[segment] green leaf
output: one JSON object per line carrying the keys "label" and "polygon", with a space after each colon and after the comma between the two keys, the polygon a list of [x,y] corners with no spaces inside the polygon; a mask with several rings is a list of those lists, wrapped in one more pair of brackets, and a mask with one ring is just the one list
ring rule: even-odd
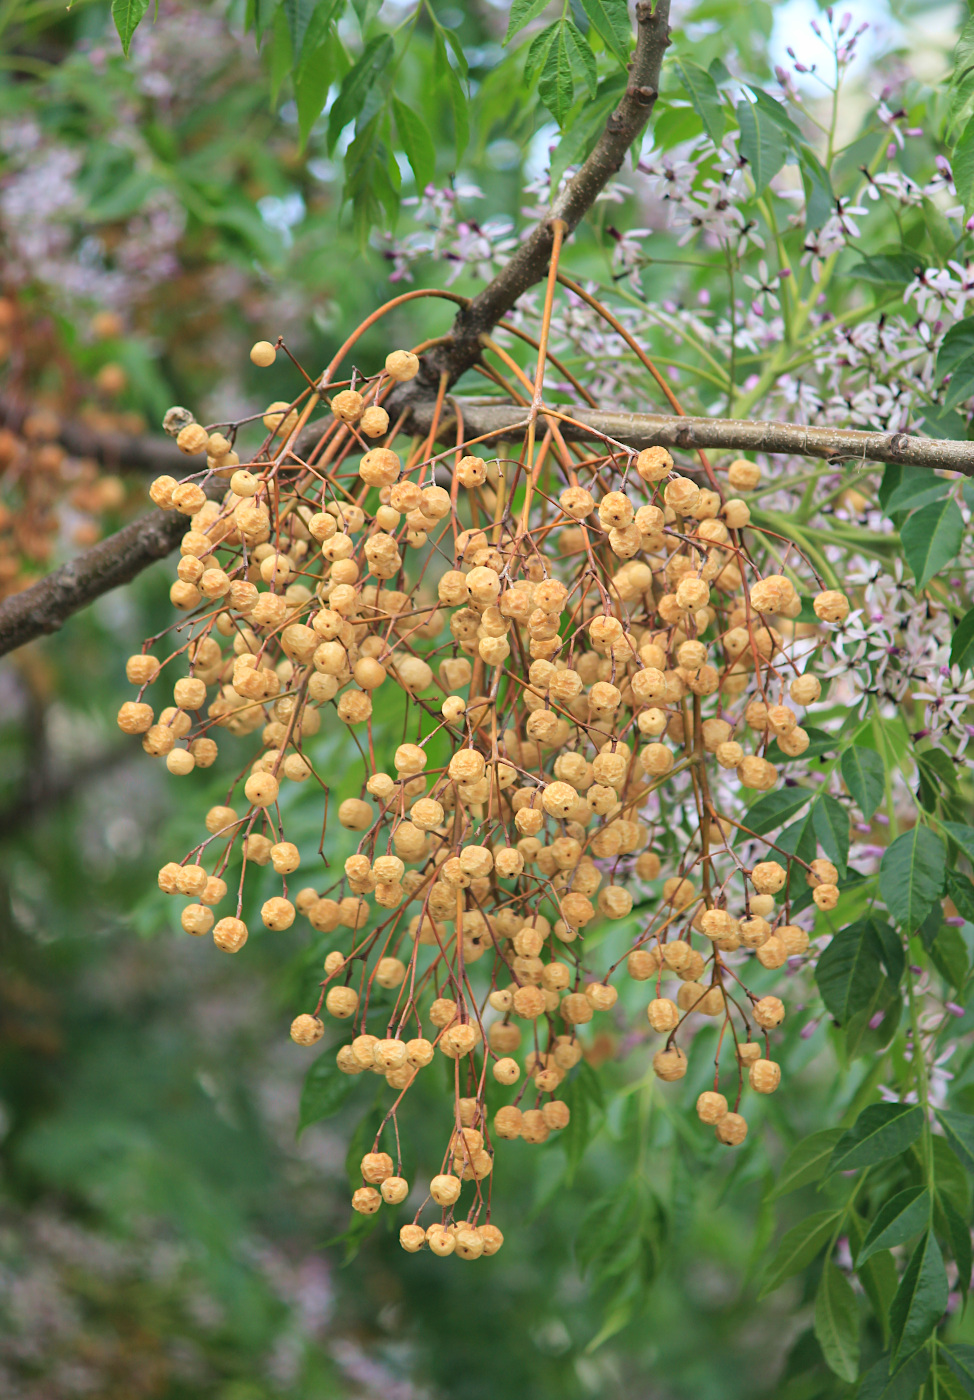
{"label": "green leaf", "polygon": [[842,1217],[843,1211],[826,1210],[807,1217],[785,1234],[781,1241],[774,1257],[768,1266],[759,1297],[763,1298],[778,1288],[780,1284],[811,1262],[830,1239]]}
{"label": "green leaf", "polygon": [[911,934],[918,928],[943,891],[946,860],[946,851],[943,840],[927,827],[918,825],[897,838],[885,851],[880,864],[880,890],[891,915],[898,924]]}
{"label": "green leaf", "polygon": [[827,1365],[841,1379],[851,1384],[857,1379],[859,1354],[859,1311],[856,1295],[845,1275],[830,1260],[823,1270],[815,1300],[814,1331]]}
{"label": "green leaf", "polygon": [[524,27],[543,12],[551,0],[513,0],[510,11],[508,27],[503,41],[505,45]]}
{"label": "green leaf", "polygon": [[747,827],[757,835],[765,835],[786,822],[805,806],[813,795],[810,789],[798,787],[775,790],[759,797],[747,811]]}
{"label": "green leaf", "polygon": [[378,78],[386,69],[393,53],[393,44],[389,35],[380,35],[370,40],[357,61],[344,77],[338,94],[329,112],[327,142],[329,151],[333,150],[339,136],[346,126],[360,116],[367,95]]}
{"label": "green leaf", "polygon": [[812,1134],[796,1144],[783,1163],[776,1184],[767,1199],[772,1200],[819,1180],[823,1176],[835,1146],[842,1135],[842,1129],[826,1129]]}
{"label": "green leaf", "polygon": [[899,1193],[883,1204],[868,1231],[856,1261],[857,1269],[872,1255],[879,1251],[901,1245],[925,1227],[930,1217],[930,1193],[922,1187],[911,1187]]}
{"label": "green leaf", "polygon": [[566,40],[570,53],[573,51],[575,60],[581,69],[590,97],[595,98],[598,88],[597,68],[595,56],[586,38],[571,20],[566,20],[564,24]]}
{"label": "green leaf", "polygon": [[768,747],[767,758],[777,766],[785,763],[798,762],[807,763],[834,750],[837,746],[835,737],[823,730],[810,725],[804,727],[810,743],[801,755],[785,754],[776,740]]}
{"label": "green leaf", "polygon": [[923,1114],[919,1106],[900,1103],[881,1103],[868,1106],[860,1114],[852,1128],[846,1132],[835,1147],[828,1169],[830,1174],[872,1166],[901,1154],[919,1137],[923,1126]]}
{"label": "green leaf", "polygon": [[283,0],[283,7],[292,43],[292,50],[295,56],[301,55],[304,39],[315,8],[315,0]]}
{"label": "green leaf", "polygon": [[951,168],[958,197],[962,203],[965,215],[969,215],[974,204],[974,116],[963,129],[951,157]]}
{"label": "green leaf", "polygon": [[319,0],[312,13],[304,35],[300,51],[295,50],[297,58],[296,73],[299,77],[310,64],[318,61],[317,52],[321,46],[334,39],[333,23],[344,0]]}
{"label": "green leaf", "polygon": [[305,146],[312,130],[324,108],[334,73],[332,39],[329,34],[316,49],[310,51],[299,67],[295,75],[294,85],[301,147]]}
{"label": "green leaf", "polygon": [[941,1251],[933,1232],[928,1230],[917,1246],[904,1273],[890,1310],[890,1324],[893,1341],[893,1365],[910,1357],[919,1349],[935,1329],[947,1307],[949,1287]]}
{"label": "green leaf", "polygon": [[947,116],[947,132],[948,136],[964,126],[974,110],[974,19],[969,19],[964,26],[954,52],[954,64],[948,91]]}
{"label": "green leaf", "polygon": [[856,1394],[856,1400],[915,1400],[929,1373],[930,1361],[929,1352],[921,1351],[916,1354],[899,1369],[894,1375],[890,1376],[890,1356],[886,1354],[867,1372]]}
{"label": "green leaf", "polygon": [[[574,97],[574,73],[576,63],[584,63],[579,53],[568,21],[561,21],[551,27],[550,38],[545,48],[538,78],[538,95],[561,128],[572,106]],[[592,59],[591,52],[586,44],[584,48]]]}
{"label": "green leaf", "polygon": [[839,1024],[845,1026],[854,1015],[870,1006],[882,976],[878,940],[870,919],[862,919],[837,933],[819,957],[815,971],[815,977],[824,1005]]}
{"label": "green leaf", "polygon": [[434,47],[434,66],[437,76],[437,85],[441,88],[445,86],[453,117],[456,160],[460,162],[469,141],[469,106],[467,96],[459,77],[449,61],[445,45],[438,29],[435,34]]}
{"label": "green leaf", "polygon": [[799,162],[806,203],[806,231],[822,228],[836,208],[836,199],[829,174],[815,153],[806,145],[799,150]]}
{"label": "green leaf", "polygon": [[954,1110],[937,1110],[937,1116],[944,1130],[947,1141],[954,1152],[969,1172],[974,1172],[974,1117]]}
{"label": "green leaf", "polygon": [[394,97],[393,108],[398,136],[414,174],[417,187],[421,192],[435,177],[435,150],[432,138],[421,116],[405,104]]}
{"label": "green leaf", "polygon": [[938,803],[946,798],[957,789],[957,780],[953,764],[949,756],[943,750],[932,749],[915,754],[919,782],[918,793],[919,799],[926,811],[935,812]]}
{"label": "green leaf", "polygon": [[950,374],[951,380],[945,400],[945,407],[952,408],[967,395],[964,387],[970,380],[974,365],[974,317],[967,317],[950,327],[944,336],[937,354],[936,370],[937,379],[942,381]]}
{"label": "green leaf", "polygon": [[749,84],[748,87],[762,113],[780,129],[796,149],[803,145],[805,141],[803,133],[791,118],[782,104],[761,89]]}
{"label": "green leaf", "polygon": [[843,753],[840,762],[840,771],[848,789],[866,821],[870,821],[885,794],[885,769],[882,759],[875,751],[854,744]]}
{"label": "green leaf", "polygon": [[816,836],[827,857],[837,866],[841,878],[847,871],[850,820],[847,808],[834,797],[823,793],[812,806],[813,825]]}
{"label": "green leaf", "polygon": [[960,621],[954,631],[951,645],[950,664],[958,666],[963,670],[974,669],[974,607]]}
{"label": "green leaf", "polygon": [[969,970],[969,961],[967,948],[964,938],[958,929],[950,925],[943,925],[937,933],[934,941],[928,952],[934,964],[947,983],[959,992],[965,987]]}
{"label": "green leaf", "polygon": [[951,1369],[964,1386],[966,1393],[970,1396],[974,1396],[974,1346],[952,1342],[951,1346],[942,1345],[939,1349],[941,1355],[945,1357]]}
{"label": "green leaf", "polygon": [[947,1225],[947,1239],[958,1270],[958,1286],[965,1295],[969,1289],[974,1268],[974,1254],[972,1250],[971,1230],[969,1222],[959,1213],[948,1197],[942,1197],[941,1202]]}
{"label": "green leaf", "polygon": [[745,101],[737,103],[736,111],[741,134],[739,144],[740,153],[749,164],[757,195],[761,194],[784,163],[788,145],[785,135],[775,121],[770,118],[762,107]]}
{"label": "green leaf", "polygon": [[888,287],[892,284],[906,284],[912,281],[920,267],[916,256],[906,251],[895,250],[885,253],[881,252],[867,255],[864,260],[851,268],[848,275],[851,279],[873,283]]}
{"label": "green leaf", "polygon": [[719,146],[725,129],[725,115],[721,97],[713,77],[699,65],[684,59],[676,59],[675,66],[693,107],[700,117],[705,129],[715,146]]}
{"label": "green leaf", "polygon": [[941,824],[952,840],[974,864],[974,827],[964,824],[946,821]]}
{"label": "green leaf", "polygon": [[952,490],[952,483],[927,471],[917,468],[902,466],[899,482],[883,503],[884,512],[891,516],[898,511],[911,510],[945,497]]}
{"label": "green leaf", "polygon": [[974,883],[965,875],[956,871],[948,871],[946,891],[960,916],[970,923],[974,923]]}
{"label": "green leaf", "polygon": [[112,15],[121,43],[124,55],[128,56],[132,38],[148,7],[149,0],[112,0]]}
{"label": "green leaf", "polygon": [[611,53],[625,66],[628,61],[633,36],[630,20],[627,0],[581,0],[583,9],[593,27],[603,40]]}
{"label": "green leaf", "polygon": [[929,504],[919,509],[904,522],[900,535],[906,561],[915,575],[915,586],[917,593],[947,564],[957,555],[963,539],[964,529],[963,517],[956,501],[951,498]]}
{"label": "green leaf", "polygon": [[343,1107],[352,1087],[353,1076],[342,1073],[338,1068],[331,1052],[324,1052],[314,1061],[305,1078],[300,1100],[298,1134],[311,1124],[336,1113]]}

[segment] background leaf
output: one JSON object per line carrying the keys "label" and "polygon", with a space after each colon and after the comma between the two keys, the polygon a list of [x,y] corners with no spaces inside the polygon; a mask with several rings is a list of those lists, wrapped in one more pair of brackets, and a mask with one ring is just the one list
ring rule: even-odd
{"label": "background leaf", "polygon": [[963,538],[964,524],[960,508],[952,498],[927,504],[910,516],[901,528],[900,535],[907,563],[915,575],[915,586],[918,592],[948,563],[957,555]]}
{"label": "background leaf", "polygon": [[885,851],[880,864],[880,886],[883,898],[894,920],[909,933],[918,928],[943,891],[946,860],[946,852],[943,841],[929,828],[919,825],[897,838]]}
{"label": "background leaf", "polygon": [[762,194],[770,181],[784,163],[788,147],[787,139],[777,122],[771,119],[763,107],[742,100],[737,106],[736,111],[741,134],[739,144],[740,153],[748,162],[754,182],[756,195]]}
{"label": "background leaf", "polygon": [[859,1340],[859,1309],[856,1295],[844,1274],[830,1260],[823,1270],[816,1295],[814,1331],[829,1368],[841,1379],[851,1384],[858,1376]]}

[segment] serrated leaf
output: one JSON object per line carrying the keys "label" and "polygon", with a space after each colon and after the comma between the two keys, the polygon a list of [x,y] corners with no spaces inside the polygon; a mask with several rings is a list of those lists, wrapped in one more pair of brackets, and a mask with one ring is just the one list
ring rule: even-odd
{"label": "serrated leaf", "polygon": [[906,1360],[920,1348],[935,1329],[947,1307],[949,1286],[941,1252],[934,1233],[928,1230],[917,1246],[908,1264],[890,1309],[890,1327],[893,1340],[892,1364]]}
{"label": "serrated leaf", "polygon": [[332,41],[329,36],[306,56],[296,72],[294,81],[295,103],[297,108],[300,143],[304,147],[313,128],[324,108],[334,73]]}
{"label": "serrated leaf", "polygon": [[946,1139],[953,1151],[969,1172],[974,1172],[974,1117],[954,1110],[937,1110],[937,1117],[944,1129]]}
{"label": "serrated leaf", "polygon": [[951,925],[944,925],[938,931],[932,945],[928,950],[932,961],[947,983],[959,992],[965,987],[969,969],[969,961],[966,943],[960,931]]}
{"label": "serrated leaf", "polygon": [[774,123],[796,148],[805,142],[804,134],[791,118],[782,104],[758,87],[749,84],[748,89],[755,99],[757,105],[768,119]]}
{"label": "serrated leaf", "polygon": [[974,607],[960,621],[954,631],[952,639],[950,657],[950,664],[958,666],[964,671],[974,668]]}
{"label": "serrated leaf", "polygon": [[782,1166],[777,1182],[767,1199],[772,1200],[819,1180],[823,1176],[835,1146],[842,1135],[842,1129],[825,1129],[810,1135],[797,1144],[789,1154]]}
{"label": "serrated leaf", "polygon": [[572,106],[574,97],[574,81],[573,58],[575,54],[575,46],[568,32],[568,22],[563,21],[554,26],[554,33],[545,53],[538,77],[538,96],[561,128]]}
{"label": "serrated leaf", "polygon": [[769,1263],[759,1297],[763,1298],[775,1290],[780,1284],[810,1263],[830,1239],[842,1216],[842,1211],[826,1210],[807,1217],[785,1234],[780,1243],[773,1259]]}
{"label": "serrated leaf", "polygon": [[812,791],[806,788],[795,787],[775,790],[758,798],[748,810],[747,827],[757,835],[765,835],[786,822],[805,806],[813,795]]}
{"label": "serrated leaf", "polygon": [[899,511],[912,510],[936,500],[942,499],[952,491],[952,483],[921,469],[902,466],[899,483],[883,503],[884,512],[890,516]]}
{"label": "serrated leaf", "polygon": [[866,821],[870,821],[885,794],[885,767],[881,758],[875,751],[854,744],[843,753],[840,762],[840,771],[848,789]]}
{"label": "serrated leaf", "polygon": [[571,20],[565,20],[564,25],[565,36],[570,56],[573,54],[578,66],[582,72],[590,97],[594,98],[598,89],[597,69],[595,56],[586,38]]}
{"label": "serrated leaf", "polygon": [[950,498],[921,507],[905,521],[899,533],[906,560],[914,574],[916,592],[922,590],[931,579],[957,555],[963,539],[964,529],[963,516],[955,500]]}
{"label": "serrated leaf", "polygon": [[844,1274],[830,1260],[824,1268],[816,1294],[814,1320],[814,1331],[827,1365],[841,1379],[850,1384],[858,1377],[859,1339],[859,1311],[856,1295]]}
{"label": "serrated leaf", "polygon": [[353,1076],[345,1074],[338,1069],[333,1056],[330,1052],[324,1052],[314,1061],[307,1073],[302,1089],[299,1111],[298,1135],[310,1124],[334,1115],[343,1107],[352,1087]]}
{"label": "serrated leaf", "polygon": [[940,1352],[946,1359],[955,1376],[960,1380],[969,1396],[974,1396],[974,1346],[957,1343],[953,1343],[949,1346],[944,1345],[939,1348]]}
{"label": "serrated leaf", "polygon": [[705,129],[715,146],[719,146],[725,130],[725,114],[719,90],[711,74],[697,64],[684,59],[676,59],[675,66],[694,109],[700,117]]}
{"label": "serrated leaf", "polygon": [[929,1353],[922,1351],[916,1354],[899,1369],[894,1375],[890,1376],[890,1356],[886,1354],[867,1372],[856,1394],[856,1400],[915,1400],[929,1373],[930,1367]]}
{"label": "serrated leaf", "polygon": [[948,871],[946,879],[946,892],[956,908],[959,915],[968,922],[974,923],[974,885],[968,876],[956,871]]}
{"label": "serrated leaf", "polygon": [[740,128],[739,150],[741,155],[748,161],[757,196],[761,194],[784,163],[788,147],[786,136],[776,122],[771,119],[762,107],[742,100],[735,108]]}
{"label": "serrated leaf", "polygon": [[911,1187],[899,1193],[883,1204],[868,1231],[856,1261],[857,1269],[872,1255],[881,1250],[888,1249],[901,1245],[926,1226],[930,1216],[930,1193],[923,1187]]}
{"label": "serrated leaf", "polygon": [[446,48],[438,29],[434,39],[434,66],[437,76],[437,85],[445,87],[453,116],[456,160],[460,162],[469,141],[469,104],[460,79],[449,61]]}
{"label": "serrated leaf", "polygon": [[945,1197],[940,1200],[947,1224],[947,1239],[958,1270],[957,1285],[965,1295],[968,1292],[974,1267],[974,1255],[972,1251],[971,1228],[969,1223],[957,1210],[950,1200]]}
{"label": "serrated leaf", "polygon": [[862,262],[854,265],[847,274],[852,279],[874,283],[887,287],[893,284],[906,284],[912,281],[920,268],[916,255],[903,251],[894,251],[885,253],[880,252],[867,255]]}
{"label": "serrated leaf", "polygon": [[943,892],[946,861],[946,851],[943,841],[930,828],[918,825],[897,838],[885,851],[880,864],[880,890],[891,917],[910,934],[918,928]]}
{"label": "serrated leaf", "polygon": [[327,137],[328,150],[332,150],[343,129],[351,122],[360,116],[368,93],[380,75],[386,68],[393,51],[392,39],[387,35],[373,37],[365,47],[358,60],[344,76],[339,92],[330,110]]}
{"label": "serrated leaf", "polygon": [[923,1113],[918,1106],[899,1103],[881,1103],[868,1106],[860,1114],[852,1128],[846,1132],[836,1145],[828,1169],[830,1174],[871,1166],[901,1154],[919,1137],[923,1126]]}
{"label": "serrated leaf", "polygon": [[839,1024],[845,1026],[853,1016],[869,1007],[882,977],[878,941],[870,920],[860,920],[837,933],[819,957],[815,971],[816,982],[826,1008]]}
{"label": "serrated leaf", "polygon": [[124,55],[128,57],[131,41],[148,8],[149,0],[112,0],[112,15],[121,43]]}
{"label": "serrated leaf", "polygon": [[513,0],[510,11],[508,27],[503,41],[505,45],[523,28],[546,9],[551,0]]}
{"label": "serrated leaf", "polygon": [[627,63],[633,35],[630,20],[627,0],[581,0],[582,7],[590,22],[612,53],[623,65]]}
{"label": "serrated leaf", "polygon": [[432,138],[421,116],[398,99],[393,98],[393,110],[398,136],[414,174],[418,189],[422,190],[433,180],[435,173],[435,150]]}
{"label": "serrated leaf", "polygon": [[834,797],[823,793],[813,805],[812,810],[814,830],[819,843],[829,859],[837,866],[841,878],[847,871],[850,820],[847,808]]}
{"label": "serrated leaf", "polygon": [[941,824],[952,840],[974,864],[974,826],[954,822],[946,821]]}

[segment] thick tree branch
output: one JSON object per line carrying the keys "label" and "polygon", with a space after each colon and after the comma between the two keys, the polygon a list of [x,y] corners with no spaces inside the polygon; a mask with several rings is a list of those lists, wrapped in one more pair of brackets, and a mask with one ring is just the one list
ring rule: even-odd
{"label": "thick tree branch", "polygon": [[552,204],[548,218],[540,222],[490,284],[457,314],[449,340],[423,355],[419,376],[395,392],[388,406],[393,417],[409,406],[435,396],[443,372],[451,385],[481,358],[481,334],[489,333],[526,290],[546,276],[553,242],[552,221],[561,219],[566,225],[566,236],[574,231],[603,188],[620,169],[631,146],[646,125],[658,95],[660,68],[669,41],[669,0],[657,0],[654,14],[648,0],[636,3],[637,40],[629,70],[627,89],[587,159]]}
{"label": "thick tree branch", "polygon": [[177,545],[189,526],[187,517],[177,512],[157,510],[131,523],[27,588],[0,603],[0,656],[40,636],[58,630],[71,615],[105,593],[130,581],[152,563],[167,556]]}
{"label": "thick tree branch", "polygon": [[[974,477],[974,443],[874,431],[801,426],[797,424],[668,415],[605,412],[584,407],[552,405],[587,428],[561,423],[564,437],[577,441],[591,438],[591,430],[637,451],[654,444],[687,451],[699,448],[799,456],[828,461],[857,460],[950,470]],[[521,437],[528,423],[525,410],[514,405],[457,398],[456,404],[461,413],[467,439],[509,428],[511,440]],[[412,421],[417,433],[428,433],[433,417],[432,403],[419,403],[413,408]],[[437,427],[440,440],[453,442],[457,419],[445,410]]]}

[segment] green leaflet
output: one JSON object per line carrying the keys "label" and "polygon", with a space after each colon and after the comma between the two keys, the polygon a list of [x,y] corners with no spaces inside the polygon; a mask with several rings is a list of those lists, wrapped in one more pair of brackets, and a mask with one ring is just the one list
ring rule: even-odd
{"label": "green leaflet", "polygon": [[435,173],[435,150],[432,138],[420,114],[394,97],[392,104],[397,133],[415,177],[418,189],[422,190],[433,180]]}
{"label": "green leaflet", "polygon": [[943,822],[942,826],[952,840],[973,863],[974,861],[974,827],[966,824],[951,822]]}
{"label": "green leaflet", "polygon": [[928,1230],[917,1246],[908,1264],[890,1309],[890,1324],[893,1341],[892,1365],[906,1360],[920,1348],[934,1330],[947,1307],[948,1295],[948,1281],[941,1252],[934,1233]]}
{"label": "green leaflet", "polygon": [[835,1146],[842,1135],[842,1129],[827,1129],[812,1134],[801,1141],[792,1149],[782,1166],[777,1182],[770,1194],[769,1199],[775,1199],[816,1181],[823,1176]]}
{"label": "green leaflet", "polygon": [[842,1211],[826,1210],[807,1217],[785,1234],[781,1241],[774,1257],[768,1266],[759,1296],[763,1298],[778,1288],[780,1284],[811,1262],[828,1241],[842,1217]]}
{"label": "green leaflet", "polygon": [[353,1077],[338,1070],[332,1053],[326,1050],[313,1062],[305,1078],[300,1100],[298,1134],[311,1124],[336,1113],[343,1107],[352,1087]]}
{"label": "green leaflet", "polygon": [[923,1126],[923,1113],[918,1106],[899,1103],[880,1103],[868,1106],[860,1114],[852,1128],[844,1134],[836,1146],[829,1164],[829,1172],[846,1171],[874,1165],[901,1154],[919,1137]]}
{"label": "green leaflet", "polygon": [[974,1116],[952,1110],[937,1110],[937,1116],[944,1130],[947,1140],[954,1152],[969,1172],[974,1172]]}
{"label": "green leaflet", "polygon": [[957,665],[963,670],[971,669],[974,665],[974,607],[964,615],[954,631],[951,645],[950,662],[952,666]]}
{"label": "green leaflet", "polygon": [[885,790],[885,767],[879,755],[872,750],[854,744],[844,752],[840,761],[840,771],[850,793],[867,821],[871,819],[883,798]]}
{"label": "green leaflet", "polygon": [[124,55],[128,56],[132,38],[148,7],[148,0],[112,0],[112,15],[121,43]]}
{"label": "green leaflet", "polygon": [[581,0],[583,9],[593,27],[603,40],[612,54],[624,65],[628,60],[633,37],[627,0]]}
{"label": "green leaflet", "polygon": [[503,41],[505,45],[532,20],[541,14],[551,0],[513,0],[510,11],[508,28]]}
{"label": "green leaflet", "polygon": [[782,788],[759,797],[748,810],[748,827],[758,835],[765,835],[786,822],[806,805],[813,795],[810,789],[798,787],[794,788]]}
{"label": "green leaflet", "polygon": [[863,919],[839,931],[819,957],[815,971],[816,982],[826,1008],[839,1024],[845,1026],[854,1015],[870,1006],[882,975],[880,945],[871,919]]}
{"label": "green leaflet", "polygon": [[719,91],[711,74],[697,64],[681,58],[676,60],[675,66],[694,109],[700,117],[707,133],[715,145],[719,145],[725,129],[725,115]]}
{"label": "green leaflet", "polygon": [[883,1204],[867,1233],[856,1261],[857,1268],[878,1251],[895,1247],[904,1243],[923,1228],[928,1223],[930,1212],[930,1193],[922,1187],[913,1187],[899,1193]]}
{"label": "green leaflet", "polygon": [[840,801],[824,792],[812,806],[813,827],[818,841],[827,856],[838,868],[840,878],[844,878],[847,872],[850,821],[847,809]]}
{"label": "green leaflet", "polygon": [[828,1366],[841,1379],[851,1384],[858,1376],[859,1342],[859,1312],[857,1298],[847,1278],[830,1260],[823,1270],[815,1300],[814,1331]]}
{"label": "green leaflet", "polygon": [[748,162],[754,182],[756,195],[760,195],[784,163],[788,148],[788,141],[777,122],[773,120],[761,106],[742,100],[737,106],[736,111],[741,134],[739,145],[740,153]]}
{"label": "green leaflet", "polygon": [[915,575],[915,586],[918,593],[958,553],[963,538],[964,524],[960,508],[952,498],[930,503],[914,512],[903,524],[900,535],[907,563]]}
{"label": "green leaflet", "polygon": [[891,915],[898,924],[911,934],[918,928],[943,891],[946,862],[946,849],[942,840],[930,828],[918,825],[897,838],[886,850],[880,863],[880,890]]}

